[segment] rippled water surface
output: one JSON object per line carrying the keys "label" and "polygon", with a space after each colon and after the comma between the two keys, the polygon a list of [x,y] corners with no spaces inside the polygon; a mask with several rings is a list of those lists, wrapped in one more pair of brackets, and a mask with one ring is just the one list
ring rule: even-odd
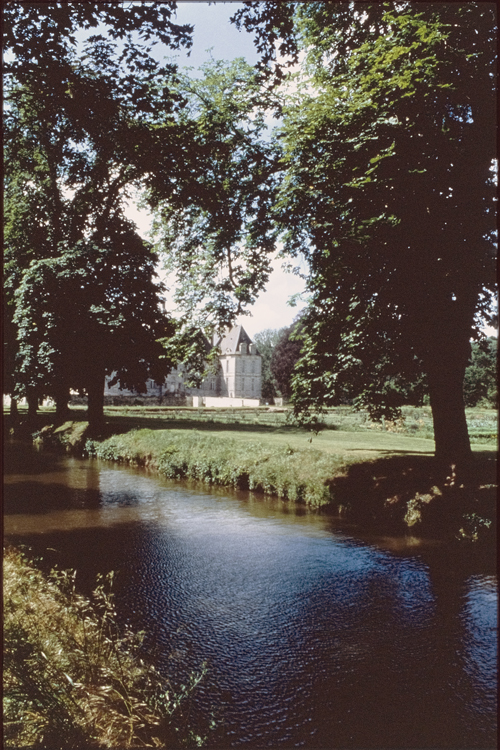
{"label": "rippled water surface", "polygon": [[4,529],[9,542],[29,545],[47,566],[77,567],[82,588],[88,591],[98,571],[119,570],[117,598],[122,618],[147,631],[147,642],[161,668],[178,679],[207,661],[209,670],[193,704],[193,714],[203,721],[213,713],[220,728],[211,745],[256,748],[304,747],[309,748],[488,748],[496,745],[496,644],[497,583],[492,561],[458,553],[442,544],[409,539],[373,538],[326,516],[276,501],[197,490],[103,463],[33,454],[29,458],[7,451]]}

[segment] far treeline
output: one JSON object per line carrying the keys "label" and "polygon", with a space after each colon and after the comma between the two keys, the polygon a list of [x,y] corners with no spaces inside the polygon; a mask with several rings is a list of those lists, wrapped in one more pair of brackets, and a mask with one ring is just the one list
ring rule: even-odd
{"label": "far treeline", "polygon": [[[301,356],[301,344],[300,340],[301,322],[300,318],[291,326],[280,329],[267,329],[254,336],[262,361],[262,399],[270,404],[277,398],[289,399],[293,394],[293,382],[295,367]],[[403,376],[393,377],[383,376],[376,384],[377,392],[372,382],[370,391],[355,381],[345,385],[342,391],[337,394],[337,405],[348,405],[366,409],[372,419],[377,421],[381,416],[400,417],[402,405],[420,406],[429,404],[429,396],[425,373],[420,373],[412,380]],[[497,357],[498,359],[497,340],[494,336],[472,342],[470,361],[465,370],[464,385],[464,401],[466,407],[498,408],[498,402]]]}
{"label": "far treeline", "polygon": [[[71,388],[88,395],[90,422],[97,427],[103,418],[103,377],[113,371],[120,385],[141,390],[149,377],[160,383],[175,361],[200,358],[195,331],[223,328],[251,306],[268,281],[277,249],[288,262],[306,268],[307,307],[300,321],[300,355],[294,364],[290,395],[296,416],[305,422],[352,391],[380,414],[395,407],[394,392],[421,383],[432,407],[437,460],[445,465],[468,466],[472,457],[464,409],[464,379],[485,345],[480,327],[495,324],[496,66],[497,19],[495,3],[403,3],[244,2],[236,9],[231,20],[241,32],[253,34],[260,59],[255,69],[242,60],[210,62],[195,76],[153,56],[153,45],[160,44],[166,53],[193,44],[193,27],[175,23],[176,3],[4,3],[5,193],[4,391],[15,399],[26,395],[32,415],[41,397],[52,396],[63,419]],[[151,243],[145,242],[126,216],[126,200],[137,195],[155,216]],[[154,276],[159,262],[176,278],[176,316],[161,307],[163,288]]]}

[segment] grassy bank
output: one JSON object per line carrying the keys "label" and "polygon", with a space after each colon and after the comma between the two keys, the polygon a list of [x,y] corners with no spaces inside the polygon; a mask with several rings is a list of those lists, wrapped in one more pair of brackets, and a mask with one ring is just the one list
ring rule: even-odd
{"label": "grassy bank", "polygon": [[99,584],[90,600],[75,593],[73,574],[66,572],[53,573],[49,579],[15,549],[8,549],[4,556],[4,747],[32,746],[56,748],[171,747],[198,746],[202,740],[191,732],[187,722],[190,695],[200,677],[191,676],[186,687],[176,692],[154,668],[146,663],[141,648],[142,634],[118,631],[110,586],[112,576]]}
{"label": "grassy bank", "polygon": [[120,406],[106,408],[106,423],[100,438],[89,440],[83,425],[84,410],[73,410],[74,420],[59,428],[49,428],[50,413],[39,413],[40,424],[36,439],[46,444],[58,443],[71,450],[86,445],[90,454],[104,459],[152,468],[173,479],[191,479],[214,485],[245,489],[328,509],[362,523],[400,532],[411,528],[413,533],[429,533],[474,540],[482,536],[492,536],[495,516],[497,414],[491,409],[468,409],[467,416],[475,460],[475,468],[466,485],[457,483],[456,477],[439,475],[433,460],[432,422],[430,407],[405,407],[401,419],[395,422],[375,423],[370,421],[367,414],[344,407],[329,410],[325,417],[325,429],[315,435],[293,424],[286,409],[198,409],[163,407]]}
{"label": "grassy bank", "polygon": [[226,433],[206,433],[195,430],[161,430],[141,429],[114,436],[102,442],[87,445],[91,452],[99,458],[153,468],[172,479],[194,479],[209,484],[249,490],[317,506],[330,502],[329,479],[344,472],[349,460],[340,455],[326,453],[311,446],[304,448],[298,447],[297,440],[290,439],[283,441],[264,434],[261,439],[247,434],[236,437]]}
{"label": "grassy bank", "polygon": [[313,507],[323,507],[360,523],[398,532],[412,528],[413,533],[431,534],[475,541],[480,537],[492,536],[494,528],[496,483],[494,451],[477,450],[475,472],[468,485],[458,485],[454,476],[444,477],[438,474],[433,460],[431,440],[384,433],[361,434],[326,431],[313,440],[302,432],[267,432],[256,429],[249,431],[175,429],[143,429],[113,436],[88,446],[93,454],[103,459],[152,468],[173,479],[194,479],[205,483],[249,490],[307,504]]}

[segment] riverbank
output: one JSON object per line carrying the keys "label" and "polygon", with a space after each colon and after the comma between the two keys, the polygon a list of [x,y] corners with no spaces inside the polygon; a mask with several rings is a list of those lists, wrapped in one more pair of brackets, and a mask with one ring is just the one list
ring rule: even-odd
{"label": "riverbank", "polygon": [[90,600],[76,593],[72,572],[54,573],[46,579],[36,566],[14,548],[4,551],[4,682],[4,737],[6,747],[32,746],[58,748],[83,747],[104,748],[119,747],[198,746],[202,741],[190,731],[187,718],[189,697],[201,677],[191,674],[184,689],[176,692],[151,664],[147,664],[141,649],[143,634],[127,631],[120,633],[115,624],[115,611],[111,589],[112,574],[99,583]]}
{"label": "riverbank", "polygon": [[222,489],[212,491],[190,481],[165,480],[146,469],[133,469],[97,459],[79,459],[13,442],[7,445],[6,534],[10,542],[31,548],[37,567],[47,572],[53,567],[75,569],[78,591],[89,597],[98,573],[117,570],[114,586],[118,621],[147,633],[144,645],[158,669],[177,683],[206,662],[209,669],[190,706],[194,726],[204,728],[212,715],[218,726],[206,741],[209,747],[278,745],[328,747],[334,736],[339,747],[387,747],[493,746],[495,725],[495,644],[496,582],[493,550],[478,543],[465,548],[409,535],[379,534],[305,506]]}
{"label": "riverbank", "polygon": [[244,489],[324,509],[363,524],[398,532],[411,529],[413,534],[429,534],[472,541],[494,534],[495,493],[494,457],[486,452],[477,452],[475,474],[469,485],[457,485],[453,476],[443,478],[437,474],[432,456],[427,453],[404,453],[400,438],[400,455],[385,448],[388,454],[367,458],[368,449],[358,440],[359,449],[344,447],[339,453],[317,449],[310,444],[299,446],[296,441],[247,438],[195,431],[141,429],[88,444],[89,453],[100,458],[153,469],[170,478],[196,480],[209,484]]}
{"label": "riverbank", "polygon": [[288,422],[285,410],[222,410],[107,408],[105,429],[99,438],[90,439],[82,411],[73,413],[80,418],[58,427],[40,424],[34,440],[42,445],[61,446],[71,452],[83,450],[98,458],[150,468],[172,479],[189,479],[209,484],[248,490],[305,504],[387,532],[410,532],[414,535],[430,535],[471,542],[495,538],[496,463],[494,411],[469,410],[469,424],[475,455],[474,470],[466,484],[459,484],[454,476],[440,476],[433,459],[434,442],[429,437],[430,409],[407,409],[399,423],[373,424],[362,414],[345,409],[330,412],[325,429],[316,436]]}

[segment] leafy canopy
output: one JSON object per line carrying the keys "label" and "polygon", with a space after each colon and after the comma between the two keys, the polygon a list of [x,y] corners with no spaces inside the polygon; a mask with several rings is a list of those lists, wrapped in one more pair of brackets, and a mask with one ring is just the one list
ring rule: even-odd
{"label": "leafy canopy", "polygon": [[231,63],[211,62],[202,67],[203,77],[199,79],[181,75],[177,91],[188,103],[179,116],[179,123],[191,131],[189,151],[184,154],[182,171],[172,176],[168,165],[155,171],[157,176],[150,188],[148,200],[155,212],[154,226],[157,251],[161,254],[165,268],[175,279],[175,300],[179,308],[192,323],[222,328],[228,325],[251,304],[267,282],[270,271],[270,256],[275,247],[276,231],[272,221],[271,211],[276,190],[276,144],[265,137],[267,100],[263,101],[254,71],[240,58]]}
{"label": "leafy canopy", "polygon": [[[83,386],[101,366],[117,370],[122,385],[143,386],[148,366],[152,375],[159,378],[157,359],[161,350],[150,336],[165,336],[172,326],[159,307],[161,288],[151,281],[155,258],[123,216],[131,191],[141,187],[151,170],[182,138],[175,126],[175,113],[184,103],[173,91],[175,66],[159,64],[150,53],[157,40],[174,47],[191,45],[191,28],[171,22],[176,3],[148,4],[52,3],[42,4],[9,3],[4,9],[6,63],[5,68],[5,276],[7,325],[6,354],[9,388],[22,392],[31,386],[53,391],[58,383],[64,388]],[[129,325],[132,338],[127,347],[124,336]],[[85,355],[81,359],[73,353],[80,346]],[[154,127],[161,113],[162,128]]]}
{"label": "leafy canopy", "polygon": [[[482,320],[487,320],[495,287],[494,244],[494,187],[491,170],[495,153],[494,124],[495,120],[493,27],[492,7],[479,4],[418,6],[385,4],[382,9],[371,4],[344,6],[313,2],[297,9],[301,39],[307,52],[306,73],[284,111],[283,139],[285,176],[279,192],[278,215],[288,253],[304,252],[310,263],[309,289],[313,295],[307,318],[304,360],[297,381],[297,397],[304,406],[334,398],[337,384],[360,361],[369,379],[373,362],[388,355],[394,371],[411,371],[416,356],[426,371],[433,370],[438,356],[452,366],[457,354],[464,368],[468,357],[468,341]],[[351,34],[340,42],[347,14],[350,18]]]}

